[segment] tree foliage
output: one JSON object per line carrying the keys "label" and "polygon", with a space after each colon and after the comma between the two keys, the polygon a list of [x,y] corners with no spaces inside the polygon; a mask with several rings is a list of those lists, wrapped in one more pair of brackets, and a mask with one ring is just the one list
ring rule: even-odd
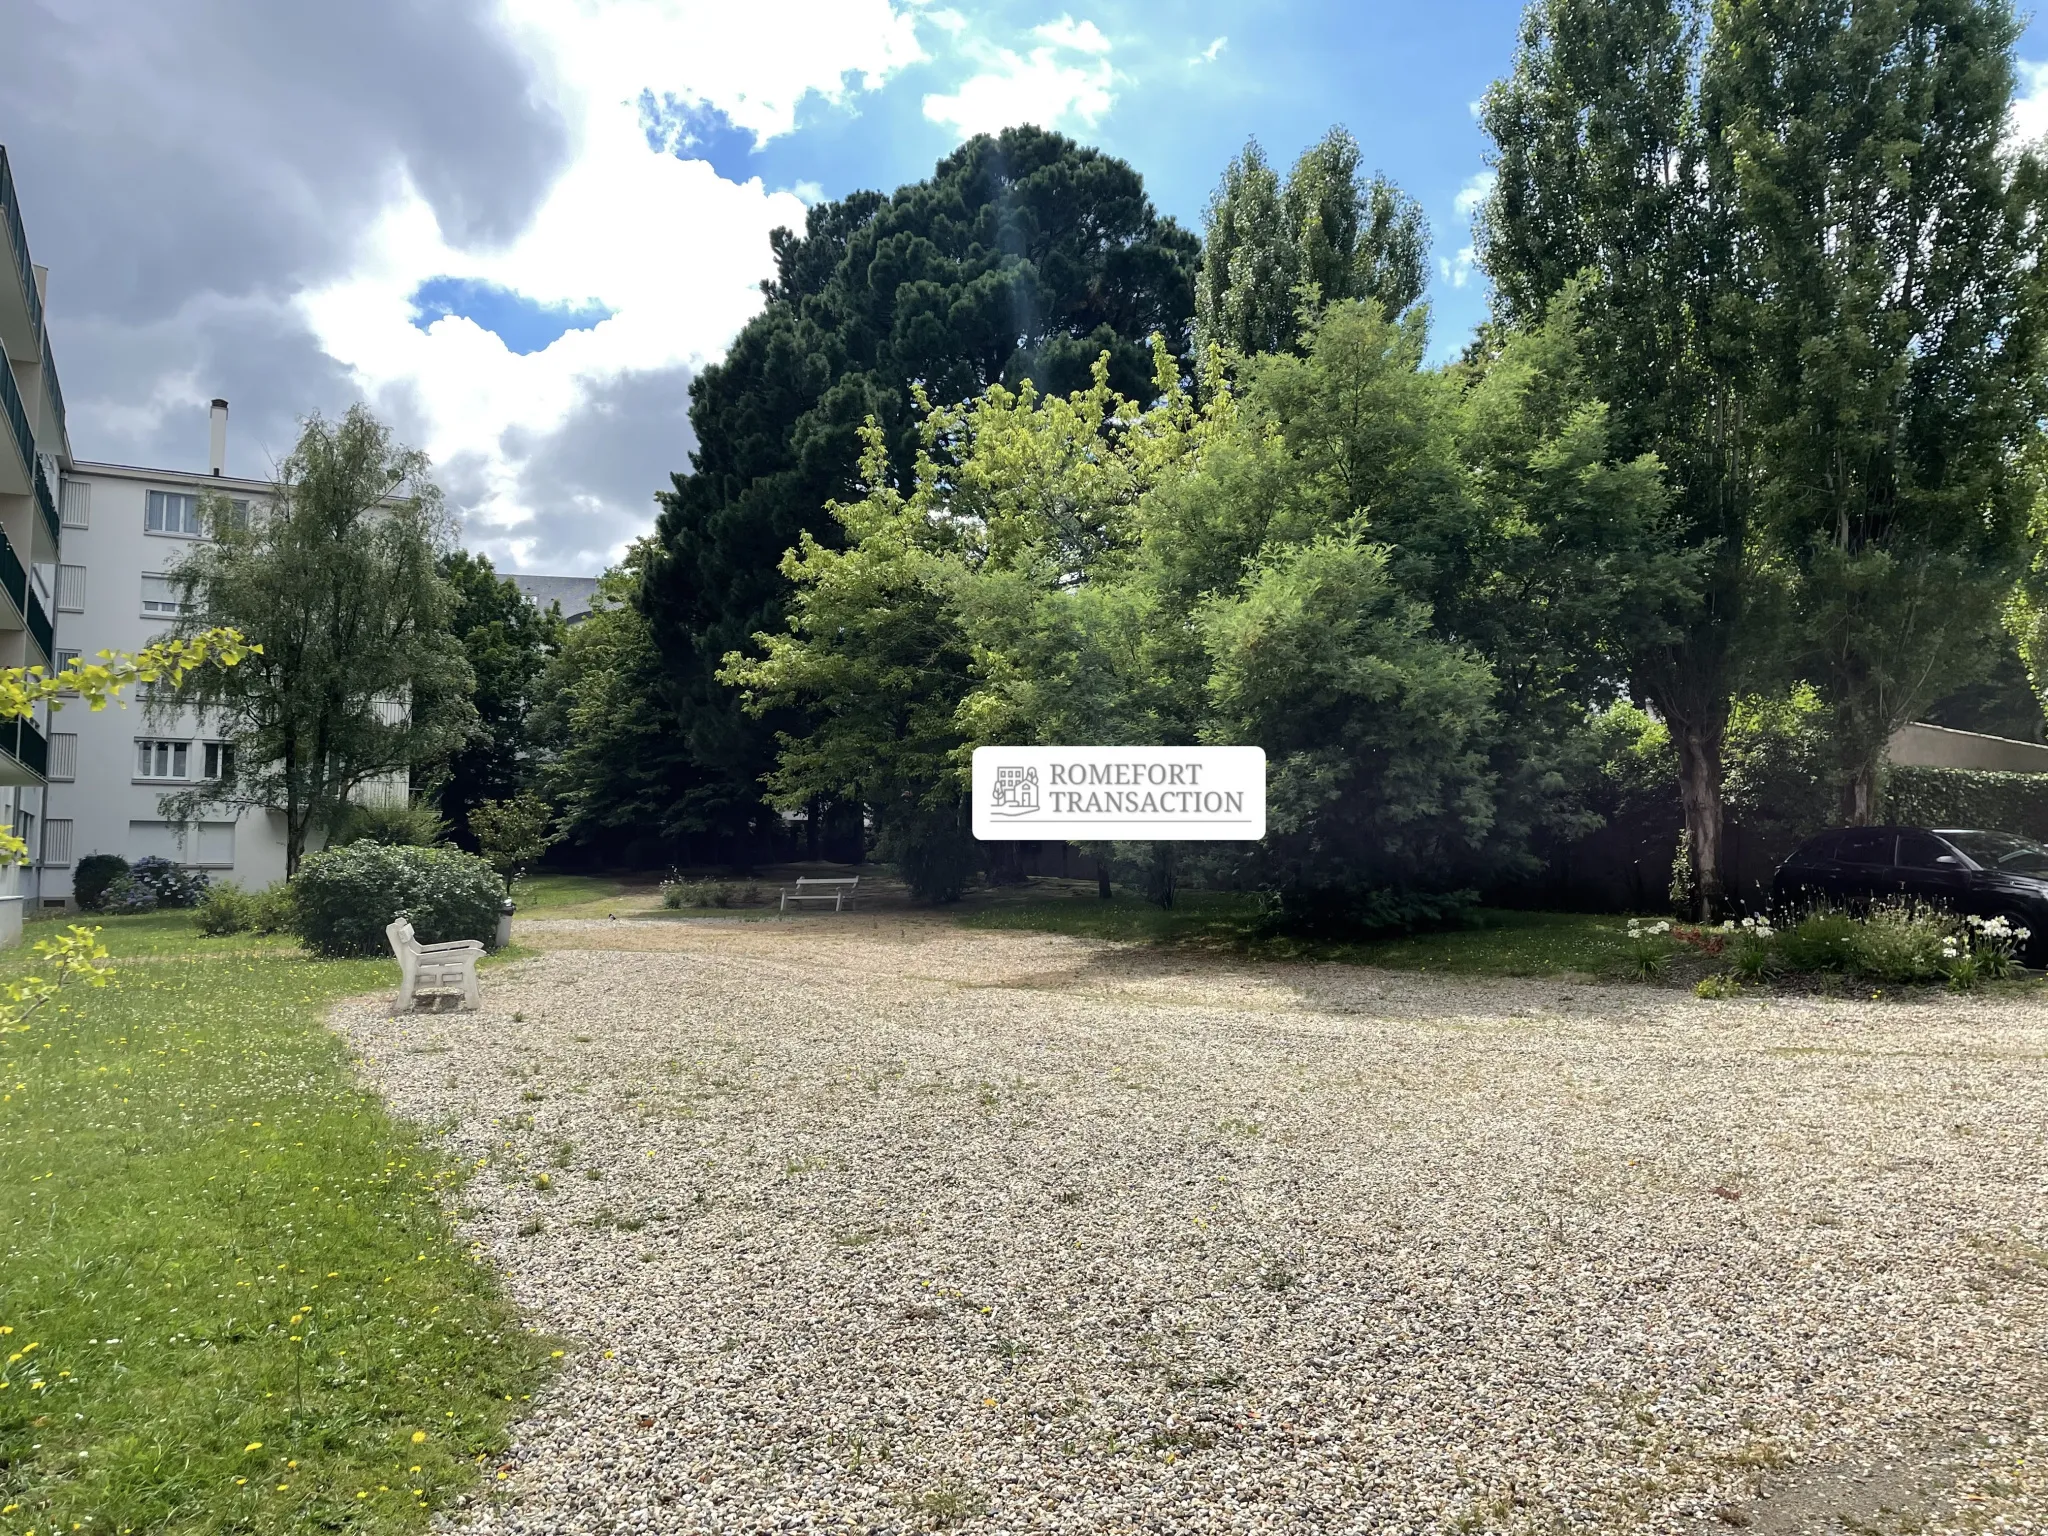
{"label": "tree foliage", "polygon": [[[1575,815],[1552,762],[1585,713],[1560,701],[1599,693],[1599,662],[1623,625],[1685,579],[1654,461],[1616,462],[1606,450],[1603,413],[1574,383],[1568,310],[1487,371],[1423,368],[1420,316],[1394,325],[1372,303],[1344,302],[1324,311],[1301,356],[1265,357],[1197,408],[1163,347],[1149,408],[1116,394],[1103,365],[1090,388],[1064,397],[994,388],[968,405],[930,410],[907,489],[898,490],[881,429],[870,428],[862,498],[835,507],[844,547],[808,538],[784,563],[797,591],[789,629],[759,636],[760,655],[732,654],[725,673],[756,711],[802,710],[808,728],[785,734],[772,788],[785,805],[826,794],[867,801],[891,846],[936,869],[959,867],[935,851],[964,842],[964,780],[974,746],[996,742],[1232,742],[1265,746],[1270,761],[1269,837],[1262,847],[1209,850],[1207,862],[1279,891],[1439,887],[1488,860],[1525,858],[1528,828]],[[1576,626],[1533,648],[1524,639],[1566,611]]]}
{"label": "tree foliage", "polygon": [[649,547],[644,540],[631,547],[622,563],[601,577],[590,614],[566,631],[560,651],[549,661],[528,726],[547,756],[538,787],[559,810],[559,828],[570,842],[591,851],[627,859],[648,857],[690,837],[694,829],[677,821],[703,777],[690,756],[680,722],[667,705],[666,668],[649,623],[634,602]]}
{"label": "tree foliage", "polygon": [[1801,664],[1827,703],[1844,816],[1862,823],[1877,814],[1877,775],[1889,737],[1942,695],[1989,674],[2001,655],[2004,605],[2027,561],[2028,522],[2040,483],[2029,462],[2045,409],[2043,165],[2006,145],[2019,23],[2004,0],[1934,0],[1861,6],[1842,0],[1741,0],[1720,10],[1711,52],[1712,86],[1732,149],[1733,198],[1753,281],[1755,449],[1762,529],[1791,583]]}
{"label": "tree foliage", "polygon": [[2012,93],[2013,17],[2002,0],[1852,6],[1844,0],[1729,0],[1711,12],[1689,0],[1543,0],[1529,11],[1513,72],[1489,92],[1481,119],[1494,142],[1497,180],[1478,233],[1502,328],[1528,327],[1567,291],[1581,309],[1589,374],[1623,452],[1654,452],[1670,474],[1678,538],[1700,557],[1698,585],[1629,648],[1628,677],[1670,726],[1702,907],[1718,901],[1725,737],[1733,698],[1808,677],[1830,704],[1845,814],[1868,820],[1883,746],[1897,725],[1996,659],[1995,628],[2021,568],[2040,380],[2040,166],[2003,145]]}
{"label": "tree foliage", "polygon": [[1196,287],[1196,339],[1201,353],[1214,346],[1236,357],[1293,350],[1320,307],[1347,299],[1372,300],[1389,316],[1398,316],[1421,298],[1427,280],[1430,234],[1422,207],[1382,175],[1364,176],[1360,147],[1350,133],[1337,126],[1299,157],[1284,184],[1255,140],[1229,163],[1207,209],[1202,261]]}
{"label": "tree foliage", "polygon": [[151,704],[159,714],[194,709],[209,713],[235,748],[230,776],[165,799],[166,813],[186,820],[207,805],[267,807],[283,816],[288,871],[295,871],[312,831],[333,822],[361,789],[439,759],[476,729],[470,674],[460,642],[446,629],[454,598],[435,568],[451,534],[424,454],[395,445],[388,430],[359,404],[336,423],[310,417],[256,516],[244,520],[220,497],[206,498],[210,538],[195,545],[171,573],[184,605],[172,636],[187,640],[226,625],[259,643],[234,669],[192,671],[176,691],[161,690]]}
{"label": "tree foliage", "polygon": [[680,830],[744,829],[760,815],[760,776],[772,765],[774,732],[794,725],[790,716],[747,717],[715,675],[724,655],[763,629],[779,629],[789,589],[779,559],[807,535],[834,542],[840,533],[825,504],[850,494],[861,457],[861,424],[874,420],[897,465],[913,461],[919,423],[912,385],[940,404],[963,401],[998,383],[1014,389],[1028,379],[1057,393],[1085,385],[1097,356],[1107,352],[1112,383],[1137,394],[1151,377],[1147,336],[1163,333],[1176,351],[1184,347],[1199,249],[1193,236],[1154,210],[1136,173],[1121,161],[1032,127],[971,139],[938,165],[932,177],[886,196],[866,192],[809,210],[804,233],[775,233],[776,272],[763,310],[692,384],[692,468],[660,496],[661,510],[638,598],[665,660],[665,693],[691,767],[668,783],[655,820]]}
{"label": "tree foliage", "polygon": [[470,817],[483,802],[513,799],[534,782],[538,767],[528,721],[539,684],[550,660],[560,649],[566,628],[557,606],[543,611],[511,581],[497,574],[488,558],[457,549],[442,555],[438,571],[455,596],[449,627],[461,644],[474,681],[473,701],[479,729],[440,764],[437,803],[458,841],[473,848],[478,842]]}

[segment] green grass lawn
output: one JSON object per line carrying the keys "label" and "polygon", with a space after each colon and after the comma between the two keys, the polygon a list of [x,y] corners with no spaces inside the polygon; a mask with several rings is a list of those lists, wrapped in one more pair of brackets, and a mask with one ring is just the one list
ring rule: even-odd
{"label": "green grass lawn", "polygon": [[[491,1477],[507,1421],[547,1371],[548,1344],[524,1330],[486,1269],[454,1239],[440,1201],[465,1176],[352,1081],[343,1045],[322,1026],[324,1007],[337,997],[395,986],[395,966],[383,961],[312,961],[277,939],[202,939],[182,913],[105,920],[103,935],[119,964],[111,987],[71,991],[0,1040],[0,1358],[0,1532],[415,1532],[459,1490]],[[20,952],[0,959],[8,976],[29,968]]]}
{"label": "green grass lawn", "polygon": [[514,884],[512,892],[520,913],[557,915],[561,910],[634,898],[652,897],[654,888],[650,881],[635,887],[610,876],[554,873],[541,873],[522,878]]}
{"label": "green grass lawn", "polygon": [[1263,937],[1254,933],[1255,899],[1239,893],[1183,893],[1170,910],[1121,894],[1107,903],[1092,894],[1016,902],[963,914],[961,922],[974,928],[1054,931],[1114,941],[1192,944],[1228,948],[1268,958],[1307,958],[1464,975],[1515,976],[1579,972],[1602,974],[1614,971],[1626,956],[1623,917],[1480,909],[1474,926],[1454,931],[1338,943]]}

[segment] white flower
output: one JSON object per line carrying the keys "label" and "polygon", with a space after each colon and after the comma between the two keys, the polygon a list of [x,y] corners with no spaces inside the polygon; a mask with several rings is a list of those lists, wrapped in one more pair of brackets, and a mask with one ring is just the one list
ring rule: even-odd
{"label": "white flower", "polygon": [[1959,952],[1953,941],[1944,942],[1942,954],[1945,959],[1954,960],[1959,958]]}
{"label": "white flower", "polygon": [[2021,927],[2014,930],[2013,936],[2016,940],[2024,942],[2031,938],[2031,930],[2025,927]]}

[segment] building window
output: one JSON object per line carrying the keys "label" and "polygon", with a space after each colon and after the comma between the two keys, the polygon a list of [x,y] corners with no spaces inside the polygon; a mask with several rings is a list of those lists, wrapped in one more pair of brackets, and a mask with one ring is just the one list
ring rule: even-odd
{"label": "building window", "polygon": [[[55,672],[51,675],[60,674],[76,665],[81,652],[75,649],[58,649],[55,659]],[[76,697],[76,690],[66,688],[63,692],[63,696]]]}
{"label": "building window", "polygon": [[234,748],[232,743],[222,742],[205,742],[203,754],[204,770],[203,775],[206,780],[217,781],[232,778],[234,773]]}
{"label": "building window", "polygon": [[43,862],[48,867],[68,867],[72,862],[72,841],[73,821],[69,818],[52,818],[45,823]]}
{"label": "building window", "polygon": [[137,743],[137,778],[183,782],[189,778],[189,742],[141,739]]}
{"label": "building window", "polygon": [[228,526],[237,531],[246,531],[250,525],[250,503],[245,499],[236,498],[228,501],[226,520]]}
{"label": "building window", "polygon": [[61,481],[60,500],[60,519],[62,527],[82,529],[89,528],[91,483],[67,478]]}
{"label": "building window", "polygon": [[142,611],[143,617],[175,617],[185,612],[180,589],[170,578],[159,574],[145,574],[141,577]]}
{"label": "building window", "polygon": [[145,526],[147,532],[192,537],[202,536],[199,498],[196,494],[150,491],[147,493]]}
{"label": "building window", "polygon": [[82,565],[60,565],[58,569],[57,605],[60,612],[80,613],[84,612],[86,593],[86,568]]}
{"label": "building window", "polygon": [[54,732],[49,735],[48,772],[47,777],[52,781],[75,781],[78,737],[77,732]]}

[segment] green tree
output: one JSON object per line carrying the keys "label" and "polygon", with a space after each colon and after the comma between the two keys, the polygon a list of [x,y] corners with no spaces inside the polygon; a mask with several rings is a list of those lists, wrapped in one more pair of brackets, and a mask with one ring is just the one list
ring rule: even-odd
{"label": "green tree", "polygon": [[474,808],[472,823],[481,854],[508,884],[523,875],[562,836],[554,826],[554,816],[545,800],[529,789],[507,799],[486,801]]}
{"label": "green tree", "polygon": [[1358,143],[1344,128],[1334,127],[1299,157],[1284,185],[1254,140],[1227,167],[1206,213],[1202,263],[1196,286],[1196,336],[1202,352],[1213,346],[1239,356],[1293,350],[1301,341],[1305,325],[1320,307],[1347,299],[1372,300],[1389,316],[1398,316],[1419,300],[1426,286],[1431,235],[1421,207],[1382,175],[1364,176]]}
{"label": "green tree", "polygon": [[1619,664],[1637,696],[1653,706],[1671,731],[1701,913],[1713,914],[1721,900],[1724,743],[1731,697],[1744,680],[1755,572],[1745,565],[1756,486],[1748,394],[1750,299],[1732,204],[1727,146],[1714,107],[1699,94],[1708,22],[1695,0],[1538,0],[1527,12],[1512,72],[1487,92],[1480,121],[1493,141],[1496,182],[1476,229],[1480,261],[1492,281],[1497,322],[1505,331],[1532,327],[1569,291],[1579,307],[1583,362],[1592,394],[1608,407],[1608,432],[1620,458],[1654,453],[1672,485],[1673,542],[1697,560],[1695,578],[1635,635],[1620,637]]}
{"label": "green tree", "polygon": [[559,810],[561,831],[575,844],[631,863],[718,852],[692,843],[695,828],[678,817],[702,782],[665,693],[666,667],[648,622],[634,602],[649,548],[645,539],[632,545],[621,564],[601,576],[590,615],[570,628],[538,684],[527,728],[546,756],[539,787]]}
{"label": "green tree", "polygon": [[844,547],[808,540],[785,561],[796,590],[789,629],[760,635],[761,656],[730,655],[726,671],[753,710],[797,709],[809,726],[784,735],[772,792],[787,805],[823,794],[867,801],[887,839],[957,880],[965,777],[973,747],[996,742],[1245,742],[1265,746],[1275,763],[1274,836],[1262,851],[1212,850],[1196,861],[1281,890],[1350,894],[1372,887],[1427,887],[1525,860],[1531,828],[1576,815],[1556,767],[1590,700],[1612,695],[1602,658],[1690,567],[1670,539],[1666,493],[1653,459],[1616,461],[1606,445],[1604,412],[1575,375],[1571,310],[1565,306],[1486,374],[1421,368],[1420,315],[1391,325],[1375,304],[1344,301],[1322,313],[1302,355],[1257,358],[1197,410],[1163,351],[1150,408],[1117,395],[1103,366],[1091,388],[1063,397],[995,388],[969,405],[931,411],[909,489],[897,489],[880,428],[870,428],[864,497],[837,507]]}
{"label": "green tree", "polygon": [[2019,23],[2005,0],[1927,0],[1869,5],[1840,0],[1731,0],[1718,11],[1707,80],[1732,149],[1734,203],[1757,290],[1753,400],[1761,527],[1790,578],[1802,666],[1826,701],[1843,817],[1860,825],[1877,815],[1879,772],[1890,735],[1940,697],[1989,674],[2004,652],[2003,610],[2029,555],[2028,522],[2039,487],[2033,451],[2048,398],[2043,386],[2048,232],[2041,161],[2006,147]]}
{"label": "green tree", "polygon": [[458,841],[474,849],[478,840],[469,820],[473,811],[484,802],[510,800],[533,783],[538,767],[528,719],[540,681],[551,658],[560,650],[566,629],[557,606],[543,612],[508,579],[498,576],[488,558],[457,549],[442,555],[438,572],[456,596],[450,627],[461,644],[474,679],[473,699],[479,731],[451,753],[440,769],[436,802]]}
{"label": "green tree", "polygon": [[[211,713],[234,748],[219,777],[165,800],[165,813],[182,820],[211,805],[266,807],[283,816],[288,874],[295,872],[310,834],[335,822],[358,792],[439,759],[477,727],[462,644],[446,629],[455,599],[435,567],[453,535],[424,454],[395,445],[388,430],[359,404],[336,423],[310,417],[255,516],[245,518],[219,496],[205,499],[210,538],[194,545],[171,573],[183,603],[173,638],[195,638],[221,626],[239,630],[260,646],[233,668],[190,671],[177,689],[159,689],[150,708],[159,714],[193,708]],[[412,709],[414,699],[433,699],[433,709]]]}
{"label": "green tree", "polygon": [[866,192],[810,210],[803,235],[778,230],[765,309],[744,327],[725,357],[693,381],[691,417],[698,447],[662,502],[639,598],[667,665],[666,697],[697,775],[660,814],[666,824],[743,833],[761,817],[761,778],[774,764],[776,733],[799,725],[786,711],[750,716],[716,676],[726,654],[781,626],[790,588],[777,561],[806,535],[836,543],[841,531],[825,506],[854,492],[862,422],[875,419],[899,469],[913,463],[919,424],[913,381],[940,405],[966,400],[997,383],[1062,391],[1085,385],[1097,356],[1107,351],[1112,382],[1136,395],[1151,376],[1147,338],[1157,332],[1184,347],[1199,249],[1193,236],[1155,211],[1137,174],[1121,161],[1032,127],[971,139],[939,164],[932,177],[886,197]]}

